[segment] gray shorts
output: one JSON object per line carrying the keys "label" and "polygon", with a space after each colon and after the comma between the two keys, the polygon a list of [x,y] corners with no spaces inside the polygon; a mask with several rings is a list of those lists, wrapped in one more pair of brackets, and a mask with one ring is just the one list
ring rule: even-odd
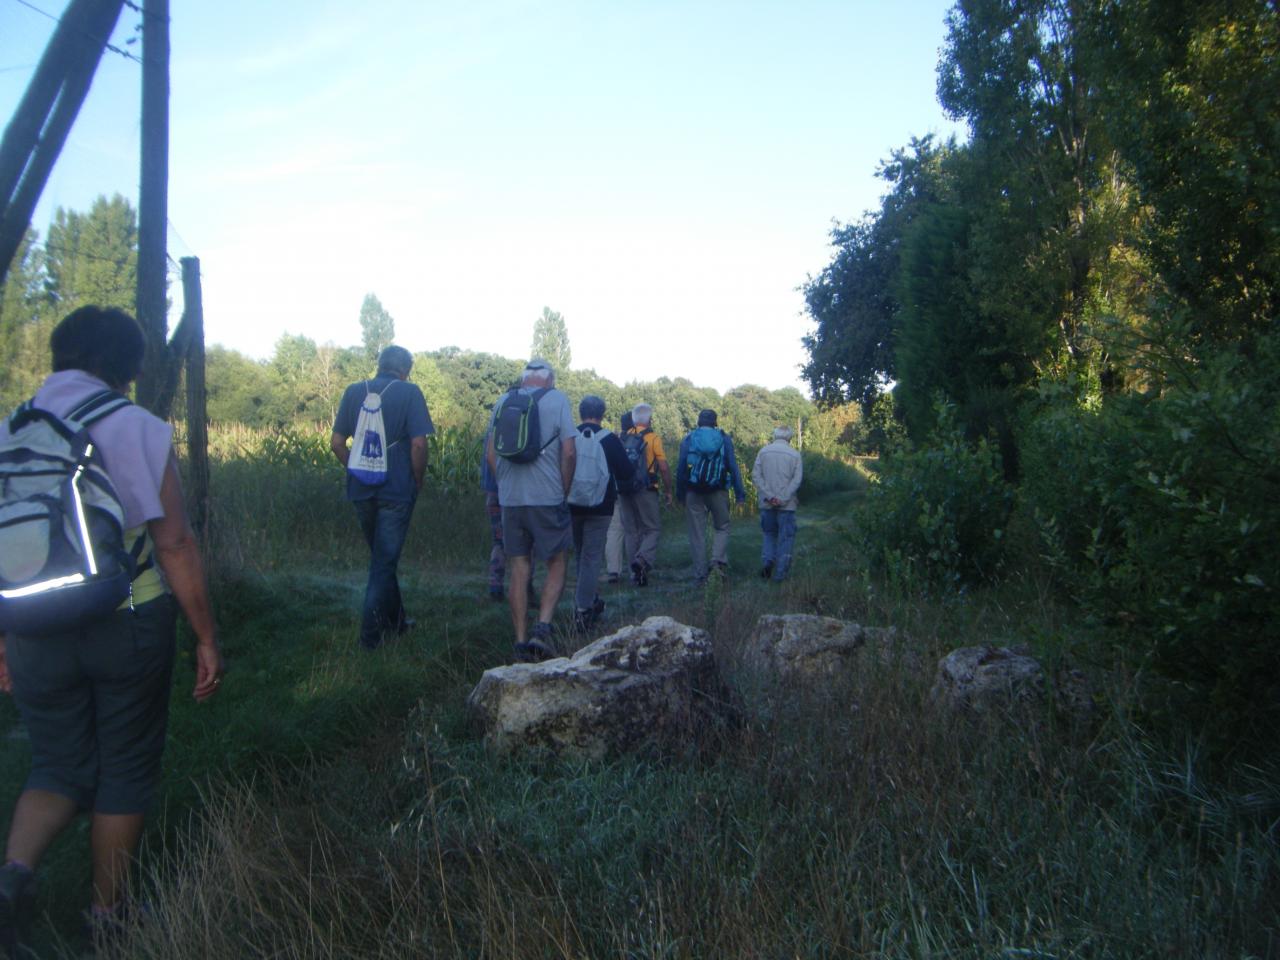
{"label": "gray shorts", "polygon": [[567,502],[551,506],[502,506],[502,521],[505,553],[508,558],[532,556],[537,559],[545,561],[555,555],[569,550],[572,545],[572,532],[571,515]]}
{"label": "gray shorts", "polygon": [[83,628],[36,638],[9,637],[6,654],[14,688],[14,697],[30,737],[32,760],[26,789],[46,790],[70,798],[81,808],[109,814],[144,813],[154,797],[165,740],[175,644],[176,606],[167,594],[137,607],[135,613],[119,610]]}

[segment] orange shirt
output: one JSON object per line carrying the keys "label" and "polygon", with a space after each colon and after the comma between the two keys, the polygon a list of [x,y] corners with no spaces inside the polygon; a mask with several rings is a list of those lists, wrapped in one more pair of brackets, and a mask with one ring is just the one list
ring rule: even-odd
{"label": "orange shirt", "polygon": [[644,433],[644,438],[646,453],[646,463],[650,478],[650,489],[657,489],[658,483],[657,462],[661,460],[664,464],[667,460],[661,438],[658,434],[650,428],[632,428],[628,433],[637,434],[646,429],[650,432]]}

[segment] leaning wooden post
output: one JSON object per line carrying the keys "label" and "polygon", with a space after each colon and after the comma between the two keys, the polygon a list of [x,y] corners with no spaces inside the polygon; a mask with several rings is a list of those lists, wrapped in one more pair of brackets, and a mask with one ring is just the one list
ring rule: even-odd
{"label": "leaning wooden post", "polygon": [[203,328],[202,296],[198,257],[183,257],[181,263],[184,301],[183,324],[190,324],[189,339],[185,353],[187,435],[191,514],[193,527],[201,542],[205,544],[209,510],[209,484],[206,381],[205,376],[205,342]]}

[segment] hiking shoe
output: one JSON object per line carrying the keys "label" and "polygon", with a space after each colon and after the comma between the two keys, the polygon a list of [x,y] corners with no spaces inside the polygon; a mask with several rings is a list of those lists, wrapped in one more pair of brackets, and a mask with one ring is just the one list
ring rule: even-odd
{"label": "hiking shoe", "polygon": [[573,629],[576,634],[585,634],[590,630],[594,620],[590,610],[576,610],[573,619]]}
{"label": "hiking shoe", "polygon": [[646,586],[648,582],[649,565],[641,559],[631,562],[632,578],[633,583],[637,586]]}
{"label": "hiking shoe", "polygon": [[765,563],[762,567],[760,573],[761,578],[766,580],[770,579],[773,573],[774,567],[773,563]]}
{"label": "hiking shoe", "polygon": [[33,871],[14,863],[9,863],[0,868],[0,951],[6,959],[27,956],[25,948],[28,941],[35,912],[35,879]]}
{"label": "hiking shoe", "polygon": [[531,662],[538,662],[555,658],[559,656],[554,644],[551,623],[540,621],[535,624],[527,641],[524,645],[527,651],[531,656]]}
{"label": "hiking shoe", "polygon": [[615,572],[609,572],[607,576],[607,583],[611,585],[615,585],[619,583],[620,579],[619,573]]}
{"label": "hiking shoe", "polygon": [[594,599],[590,612],[592,623],[598,620],[602,615],[606,607],[605,602],[597,595]]}
{"label": "hiking shoe", "polygon": [[711,567],[710,574],[722,579],[727,579],[728,575],[728,567],[726,563],[722,562],[714,562]]}

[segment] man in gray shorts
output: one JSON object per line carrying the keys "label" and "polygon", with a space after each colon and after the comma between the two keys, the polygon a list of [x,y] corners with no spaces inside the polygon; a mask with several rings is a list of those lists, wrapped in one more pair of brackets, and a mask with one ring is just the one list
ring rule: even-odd
{"label": "man in gray shorts", "polygon": [[516,588],[507,592],[516,639],[514,653],[519,663],[548,659],[557,655],[552,636],[551,621],[565,584],[568,551],[572,544],[571,516],[566,499],[574,475],[576,428],[567,396],[555,388],[555,373],[546,360],[532,359],[524,369],[518,393],[536,397],[539,425],[536,457],[525,463],[500,455],[495,436],[500,412],[509,394],[498,399],[493,412],[486,456],[497,477],[501,506],[504,545],[512,584],[527,583],[532,555],[546,562],[547,574],[541,595],[539,617],[531,633],[527,631],[528,592]]}

